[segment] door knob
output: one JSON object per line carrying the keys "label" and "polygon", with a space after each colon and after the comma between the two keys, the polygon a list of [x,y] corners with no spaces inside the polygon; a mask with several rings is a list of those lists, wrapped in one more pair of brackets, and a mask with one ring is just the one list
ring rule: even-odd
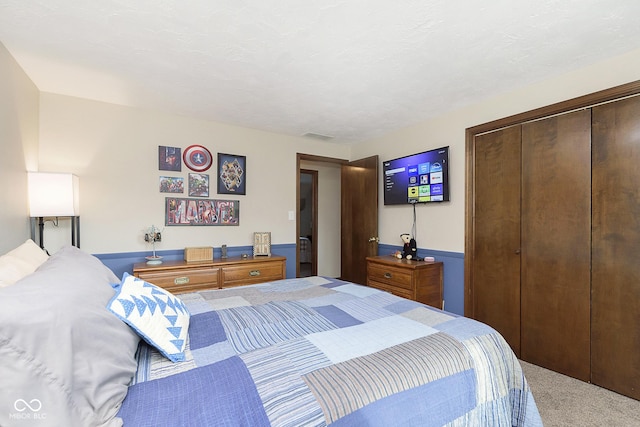
{"label": "door knob", "polygon": [[368,242],[374,242],[378,243],[379,241],[379,237],[370,237],[368,240]]}

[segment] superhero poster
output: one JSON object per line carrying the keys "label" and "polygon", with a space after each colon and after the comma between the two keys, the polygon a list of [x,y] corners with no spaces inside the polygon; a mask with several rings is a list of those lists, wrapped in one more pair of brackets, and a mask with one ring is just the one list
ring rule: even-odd
{"label": "superhero poster", "polygon": [[222,200],[182,198],[166,197],[166,209],[165,226],[184,225],[223,226],[239,226],[239,200]]}

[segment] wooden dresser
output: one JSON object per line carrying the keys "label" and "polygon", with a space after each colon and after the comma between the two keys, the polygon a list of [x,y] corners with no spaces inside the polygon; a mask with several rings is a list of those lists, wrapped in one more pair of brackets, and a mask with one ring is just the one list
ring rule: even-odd
{"label": "wooden dresser", "polygon": [[161,287],[173,293],[182,293],[210,289],[216,289],[253,284],[282,279],[286,278],[286,257],[276,255],[268,257],[250,258],[233,257],[202,262],[166,261],[159,265],[148,265],[144,263],[134,264],[133,275],[146,281]]}
{"label": "wooden dresser", "polygon": [[391,255],[367,257],[367,285],[382,290],[438,308],[442,308],[443,300],[443,262],[430,262],[399,259]]}

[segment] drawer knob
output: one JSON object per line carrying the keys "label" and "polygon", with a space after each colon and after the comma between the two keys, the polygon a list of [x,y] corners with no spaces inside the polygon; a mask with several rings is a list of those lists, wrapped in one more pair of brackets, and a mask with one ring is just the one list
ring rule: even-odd
{"label": "drawer knob", "polygon": [[188,276],[184,276],[182,277],[178,277],[174,279],[174,284],[178,285],[182,285],[190,283],[188,282],[190,281]]}
{"label": "drawer knob", "polygon": [[388,272],[385,272],[384,277],[388,279],[392,278],[392,274]]}
{"label": "drawer knob", "polygon": [[249,273],[250,276],[255,277],[260,275],[260,270],[251,270]]}

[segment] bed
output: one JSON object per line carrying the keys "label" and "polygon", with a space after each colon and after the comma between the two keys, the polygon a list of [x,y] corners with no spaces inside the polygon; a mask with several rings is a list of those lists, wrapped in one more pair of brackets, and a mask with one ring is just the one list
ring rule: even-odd
{"label": "bed", "polygon": [[[360,285],[325,277],[289,279],[262,284],[173,296],[128,274],[119,279],[94,257],[70,246],[49,257],[33,272],[0,291],[0,425],[133,426],[483,426],[542,426],[537,407],[517,359],[501,336],[484,324]],[[157,317],[147,324],[136,323],[152,310],[160,314],[163,304],[162,325]],[[153,338],[159,330],[172,336]]]}

